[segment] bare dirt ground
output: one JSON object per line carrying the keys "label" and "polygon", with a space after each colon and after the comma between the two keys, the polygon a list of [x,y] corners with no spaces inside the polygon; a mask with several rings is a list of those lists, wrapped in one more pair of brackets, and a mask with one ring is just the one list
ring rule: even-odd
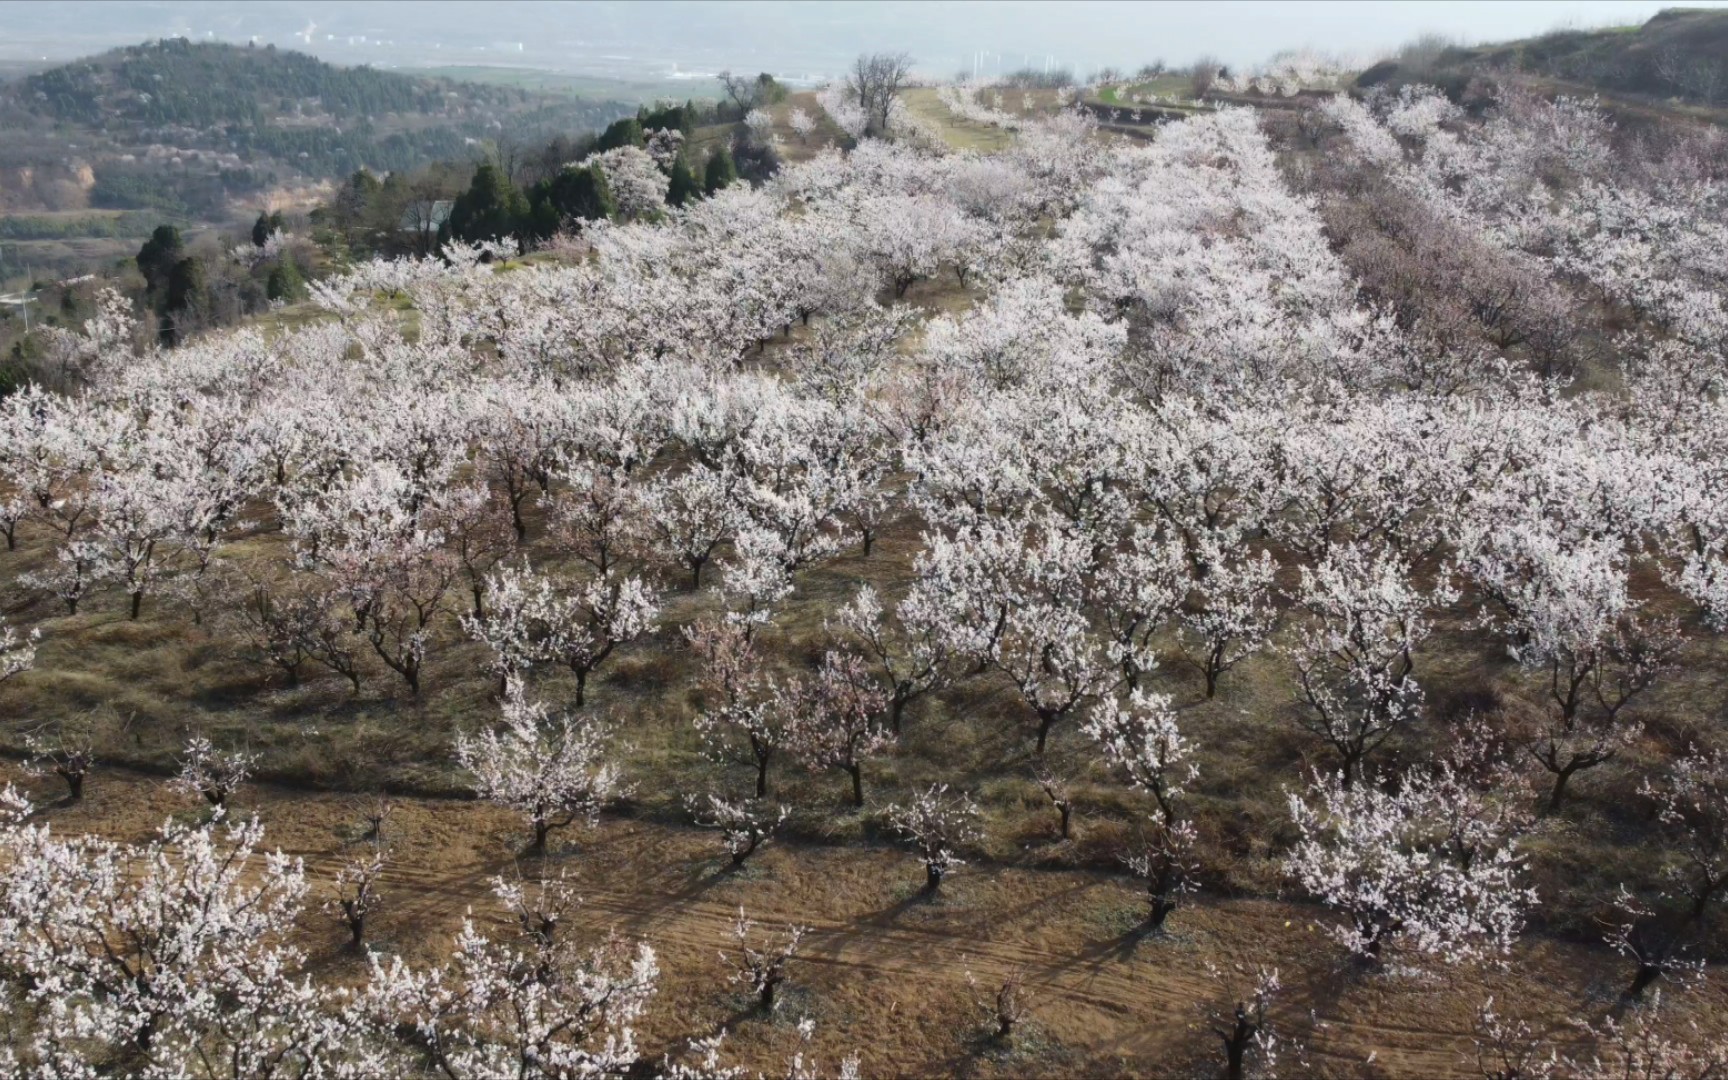
{"label": "bare dirt ground", "polygon": [[[1484,994],[1564,1039],[1567,1020],[1605,1015],[1624,971],[1605,951],[1532,938],[1500,969],[1437,975],[1371,974],[1346,966],[1316,926],[1317,910],[1283,901],[1206,899],[1172,917],[1169,936],[1144,940],[1134,932],[1138,899],[1124,878],[1085,872],[965,866],[933,901],[918,894],[923,872],[910,855],[892,848],[768,846],[740,872],[730,872],[713,834],[621,818],[555,835],[548,859],[518,860],[524,834],[517,819],[488,805],[452,800],[401,799],[385,831],[390,853],[383,910],[369,929],[371,947],[422,961],[439,954],[466,912],[484,923],[497,918],[490,879],[564,872],[584,899],[575,922],[585,932],[647,939],[660,954],[664,984],[642,1035],[651,1058],[680,1051],[685,1039],[727,1029],[729,1057],[776,1073],[797,1043],[796,1021],[807,1014],[818,1022],[816,1049],[825,1064],[858,1050],[866,1075],[1211,1075],[1219,1063],[1207,1013],[1246,991],[1258,966],[1278,967],[1290,992],[1279,1009],[1283,1037],[1307,1043],[1306,1055],[1285,1057],[1284,1070],[1302,1075],[1420,1077],[1472,1074],[1471,1016]],[[255,786],[242,792],[235,811],[263,817],[269,845],[304,858],[314,888],[301,931],[316,964],[333,978],[361,977],[366,962],[343,948],[344,934],[318,912],[318,900],[360,833],[357,800],[339,795]],[[201,811],[153,778],[113,771],[93,775],[85,802],[66,805],[53,784],[6,767],[6,778],[23,782],[55,828],[141,840],[167,818]],[[768,929],[794,922],[811,928],[778,1015],[763,1018],[726,978],[721,956],[740,905]],[[1024,1033],[1007,1046],[990,1039],[982,1003],[1015,971],[1023,972],[1031,1008]],[[1721,995],[1687,995],[1693,1009],[1722,1009]]]}

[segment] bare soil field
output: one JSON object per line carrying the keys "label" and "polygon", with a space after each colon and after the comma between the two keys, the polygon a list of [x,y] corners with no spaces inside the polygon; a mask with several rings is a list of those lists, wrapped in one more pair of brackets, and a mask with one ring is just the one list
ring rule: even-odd
{"label": "bare soil field", "polygon": [[[642,1037],[652,1059],[682,1051],[682,1038],[727,1030],[729,1051],[749,1067],[775,1071],[797,1045],[796,1020],[814,1017],[822,1060],[860,1050],[864,1076],[1206,1075],[1217,1067],[1212,1015],[1262,967],[1275,967],[1296,991],[1279,1008],[1283,1038],[1306,1046],[1286,1063],[1302,1075],[1416,1077],[1479,1075],[1470,1035],[1482,990],[1564,1042],[1567,1018],[1611,1013],[1621,974],[1601,951],[1527,936],[1501,971],[1440,974],[1366,973],[1347,964],[1313,927],[1317,909],[1277,900],[1203,900],[1174,919],[1167,935],[1143,938],[1136,930],[1141,899],[1119,875],[985,866],[962,869],[934,900],[921,897],[917,861],[893,848],[772,845],[735,873],[708,832],[619,818],[563,836],[545,859],[519,858],[521,823],[497,807],[462,800],[397,799],[385,833],[390,861],[384,876],[384,904],[368,934],[373,950],[424,961],[437,956],[466,914],[484,922],[500,918],[490,880],[565,874],[583,900],[574,918],[583,933],[647,939],[659,954],[665,977]],[[260,785],[243,790],[234,812],[262,817],[272,846],[304,860],[316,892],[333,877],[359,836],[359,803],[350,796]],[[98,773],[81,804],[54,803],[58,789],[8,766],[4,778],[32,788],[53,828],[142,841],[167,818],[204,812],[150,777],[119,770]],[[740,905],[764,927],[809,926],[778,1016],[764,1017],[727,984],[721,956]],[[340,979],[366,970],[335,921],[321,921],[312,907],[300,932],[317,968]],[[1031,1001],[1026,1027],[1007,1046],[992,1038],[983,1002],[1018,971]],[[1688,1008],[1713,1011],[1728,1005],[1716,992],[1689,996]]]}

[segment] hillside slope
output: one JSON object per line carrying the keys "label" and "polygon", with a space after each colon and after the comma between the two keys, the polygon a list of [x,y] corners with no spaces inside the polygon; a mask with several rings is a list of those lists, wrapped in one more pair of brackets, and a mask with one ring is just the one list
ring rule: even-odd
{"label": "hillside slope", "polygon": [[358,68],[341,68],[293,51],[171,39],[125,48],[28,76],[0,90],[0,128],[9,134],[0,151],[0,211],[148,208],[193,216],[214,217],[236,200],[257,200],[260,193],[347,175],[363,165],[381,172],[463,157],[474,141],[503,135],[521,137],[594,129],[632,111],[630,105]]}
{"label": "hillside slope", "polygon": [[1510,69],[1599,86],[1606,90],[1661,97],[1676,97],[1695,104],[1718,105],[1728,96],[1728,9],[1676,9],[1662,11],[1641,26],[1587,31],[1560,31],[1523,42],[1461,50],[1462,58],[1495,69]]}
{"label": "hillside slope", "polygon": [[1463,85],[1471,76],[1522,76],[1561,83],[1622,97],[1679,102],[1691,106],[1713,107],[1728,104],[1728,9],[1672,8],[1660,12],[1641,25],[1581,30],[1559,30],[1536,38],[1464,48],[1450,48],[1426,60],[1387,61],[1363,72],[1359,85],[1418,80]]}

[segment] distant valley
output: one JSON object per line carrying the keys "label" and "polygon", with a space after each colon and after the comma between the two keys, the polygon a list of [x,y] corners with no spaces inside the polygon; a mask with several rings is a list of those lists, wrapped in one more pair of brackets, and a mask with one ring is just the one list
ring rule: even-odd
{"label": "distant valley", "polygon": [[120,49],[17,77],[0,87],[0,249],[0,273],[27,261],[67,270],[91,253],[68,248],[65,242],[142,235],[158,219],[194,224],[247,220],[261,208],[302,209],[330,195],[332,182],[365,168],[381,174],[476,156],[485,144],[592,131],[635,111],[635,102],[574,95],[568,88],[474,82],[337,66],[285,49],[168,39]]}

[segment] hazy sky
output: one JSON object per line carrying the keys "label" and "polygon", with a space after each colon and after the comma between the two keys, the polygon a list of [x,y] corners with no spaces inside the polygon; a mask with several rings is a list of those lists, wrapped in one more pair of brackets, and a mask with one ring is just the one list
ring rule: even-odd
{"label": "hazy sky", "polygon": [[821,3],[763,0],[704,3],[693,0],[460,0],[110,0],[11,0],[0,4],[0,56],[61,59],[153,37],[174,35],[297,46],[336,62],[394,66],[458,63],[505,63],[641,77],[733,67],[818,76],[835,73],[859,51],[890,49],[911,52],[923,72],[944,75],[971,68],[980,53],[990,70],[1054,62],[1084,73],[1103,64],[1131,67],[1158,58],[1177,65],[1209,52],[1234,65],[1252,65],[1283,49],[1307,48],[1367,58],[1429,30],[1472,42],[1522,37],[1563,26],[1585,27],[1642,21],[1665,5],[1645,0],[1240,0],[1141,2],[1114,0],[829,0]]}

